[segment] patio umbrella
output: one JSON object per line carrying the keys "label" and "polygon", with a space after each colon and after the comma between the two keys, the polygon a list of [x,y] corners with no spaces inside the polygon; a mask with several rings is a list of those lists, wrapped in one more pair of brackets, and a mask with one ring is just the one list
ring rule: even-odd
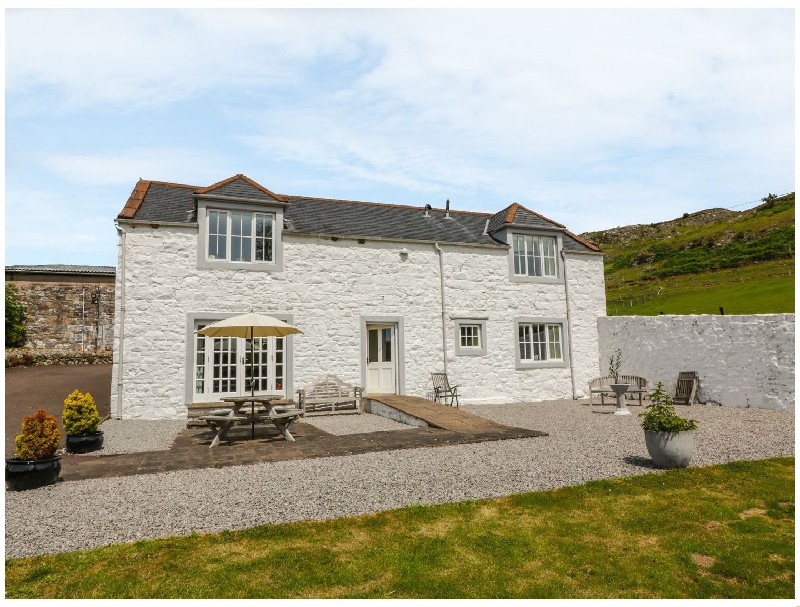
{"label": "patio umbrella", "polygon": [[[291,325],[273,317],[254,313],[252,312],[228,318],[209,325],[198,331],[198,334],[210,337],[239,337],[250,339],[257,337],[283,337],[294,334],[301,334],[302,331]],[[251,342],[251,398],[254,398],[255,377],[253,368],[255,355],[254,343]],[[254,419],[251,425],[252,436],[254,439]],[[251,400],[251,416],[254,411],[254,404]]]}

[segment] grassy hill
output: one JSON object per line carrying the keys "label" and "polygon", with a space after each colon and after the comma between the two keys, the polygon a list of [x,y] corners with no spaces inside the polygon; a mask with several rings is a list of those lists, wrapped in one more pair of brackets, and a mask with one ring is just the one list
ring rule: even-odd
{"label": "grassy hill", "polygon": [[581,236],[600,245],[605,253],[605,271],[608,315],[707,314],[719,314],[722,306],[726,314],[783,313],[794,312],[794,217],[795,195],[791,193],[744,212],[710,209],[662,223],[627,226],[604,231],[586,233]]}

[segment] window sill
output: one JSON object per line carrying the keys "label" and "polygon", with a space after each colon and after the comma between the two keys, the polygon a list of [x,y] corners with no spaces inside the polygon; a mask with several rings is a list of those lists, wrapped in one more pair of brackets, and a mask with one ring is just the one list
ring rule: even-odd
{"label": "window sill", "polygon": [[567,368],[568,366],[567,361],[560,360],[558,361],[517,361],[515,368],[518,370],[524,370],[548,368]]}
{"label": "window sill", "polygon": [[276,262],[232,262],[221,260],[198,260],[198,269],[204,269],[227,270],[245,270],[257,272],[274,272],[281,271],[282,267]]}

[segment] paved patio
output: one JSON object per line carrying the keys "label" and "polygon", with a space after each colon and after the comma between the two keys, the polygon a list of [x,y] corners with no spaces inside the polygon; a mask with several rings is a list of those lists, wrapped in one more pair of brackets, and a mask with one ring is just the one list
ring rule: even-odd
{"label": "paved patio", "polygon": [[400,432],[376,432],[335,436],[307,423],[296,424],[291,430],[296,441],[290,443],[270,424],[256,424],[254,439],[249,425],[234,426],[218,447],[211,449],[212,433],[208,428],[188,428],[180,433],[169,450],[94,457],[67,455],[62,460],[61,480],[69,481],[126,476],[183,470],[223,467],[268,462],[286,461],[361,454],[365,453],[547,436],[544,432],[504,425],[476,415],[417,397],[387,396],[379,400],[407,414],[425,420],[430,427],[409,427]]}

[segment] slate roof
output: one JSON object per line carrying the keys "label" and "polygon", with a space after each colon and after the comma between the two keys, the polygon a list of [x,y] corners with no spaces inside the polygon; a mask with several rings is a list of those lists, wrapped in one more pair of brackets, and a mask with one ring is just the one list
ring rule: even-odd
{"label": "slate roof", "polygon": [[70,265],[57,264],[53,265],[14,265],[5,267],[5,272],[10,273],[35,273],[58,274],[84,274],[107,275],[115,275],[116,269],[114,266],[102,266]]}
{"label": "slate roof", "polygon": [[160,222],[193,223],[197,221],[195,195],[214,195],[285,204],[284,229],[288,232],[342,236],[504,246],[490,235],[504,227],[517,226],[556,229],[565,233],[564,250],[580,252],[599,251],[599,248],[564,230],[564,226],[515,203],[497,214],[450,210],[450,218],[445,218],[445,209],[431,209],[426,217],[424,207],[419,207],[308,197],[273,193],[243,175],[236,175],[211,186],[202,187],[155,181],[139,180],[118,218]]}

